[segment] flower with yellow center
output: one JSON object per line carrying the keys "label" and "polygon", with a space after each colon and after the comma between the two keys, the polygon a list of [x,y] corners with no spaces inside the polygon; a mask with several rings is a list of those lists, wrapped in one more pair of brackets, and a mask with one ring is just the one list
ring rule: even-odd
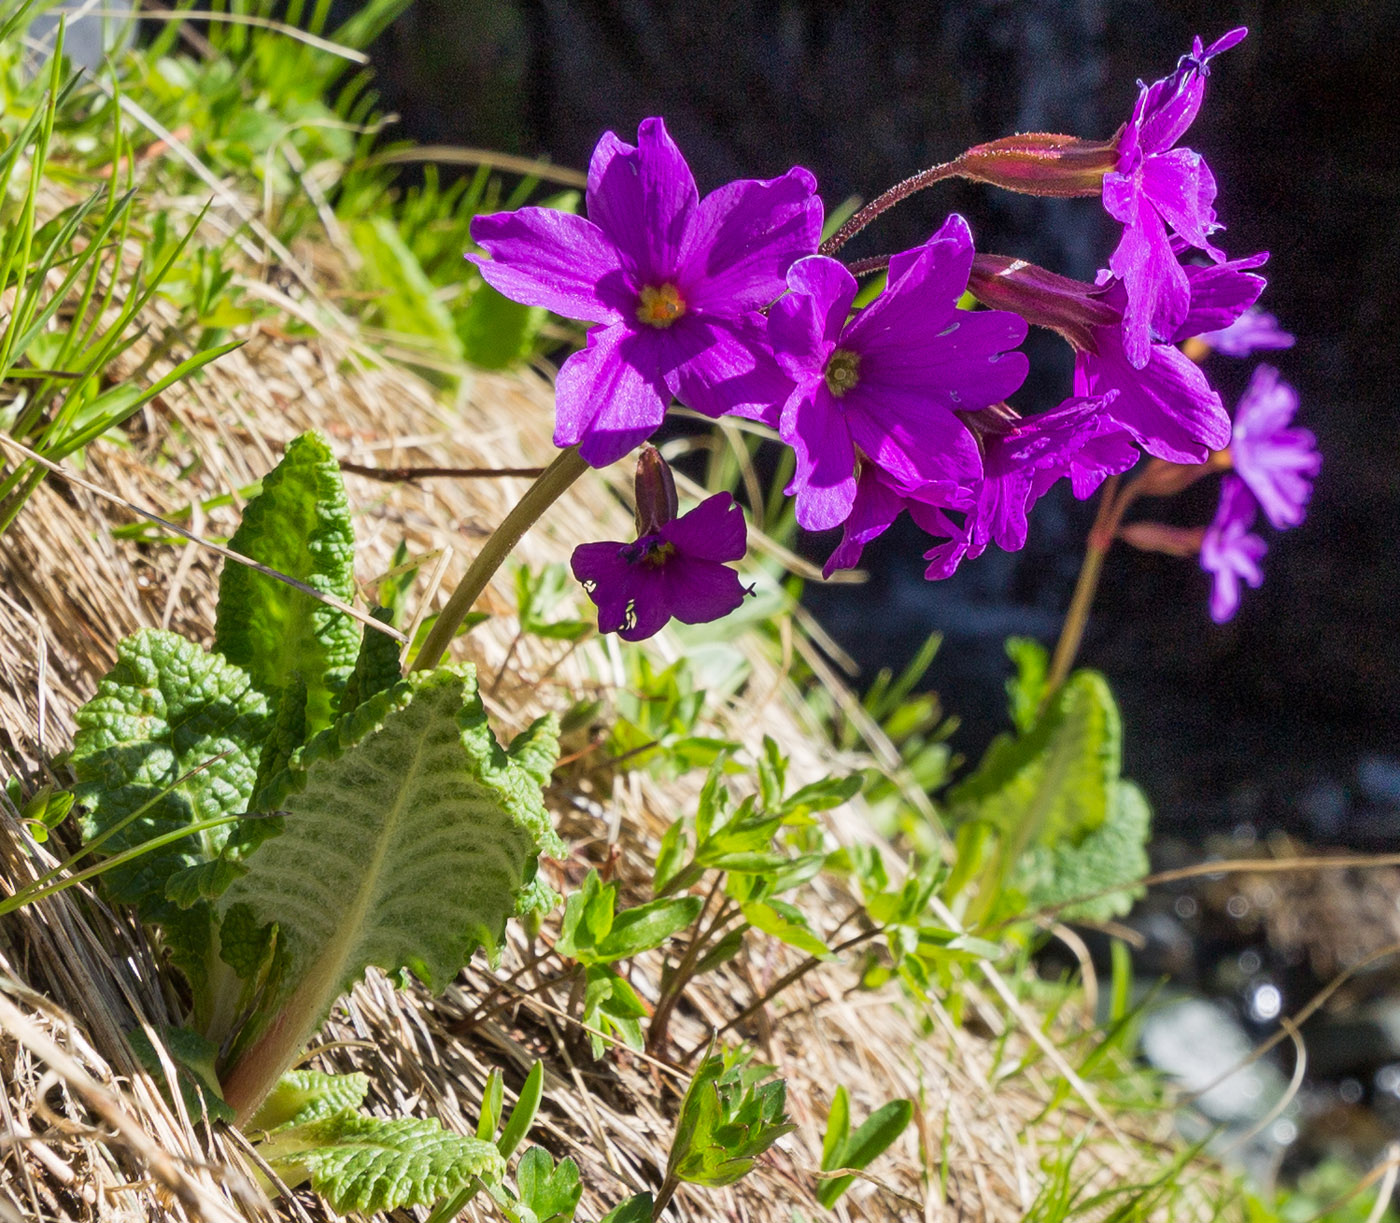
{"label": "flower with yellow center", "polygon": [[640,291],[636,316],[639,321],[659,329],[668,328],[686,313],[686,306],[676,286],[670,283],[664,283],[658,287],[645,286]]}

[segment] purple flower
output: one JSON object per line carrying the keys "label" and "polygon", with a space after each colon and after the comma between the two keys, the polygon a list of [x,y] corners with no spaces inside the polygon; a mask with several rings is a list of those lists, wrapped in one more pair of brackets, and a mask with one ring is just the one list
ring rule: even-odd
{"label": "purple flower", "polygon": [[789,294],[775,302],[768,315],[768,333],[778,364],[796,384],[782,409],[778,432],[796,453],[796,473],[787,493],[796,496],[798,523],[812,531],[842,524],[855,505],[857,460],[862,454],[896,489],[938,488],[949,494],[982,475],[976,440],[958,415],[1000,401],[1019,387],[1029,367],[1025,355],[1008,351],[1023,341],[1027,324],[1014,314],[994,310],[971,312],[956,309],[974,259],[971,235],[965,221],[955,214],[922,246],[892,257],[884,292],[847,322],[858,289],[854,277],[837,261],[819,256],[798,261],[788,273]]}
{"label": "purple flower", "polygon": [[596,467],[621,457],[657,429],[672,396],[713,418],[725,412],[770,418],[790,388],[767,353],[760,310],[785,290],[784,276],[795,260],[816,250],[823,215],[811,173],[797,167],[778,179],[734,181],[699,200],[692,173],[658,117],[639,126],[637,148],[606,132],[591,157],[586,198],[587,218],[534,207],[474,218],[471,236],[491,257],[469,256],[489,283],[510,298],[598,324],[588,332],[587,347],[568,358],[557,377],[555,444],[579,445],[581,457]]}
{"label": "purple flower", "polygon": [[1204,332],[1197,337],[1213,350],[1226,356],[1242,358],[1260,350],[1291,348],[1296,341],[1293,335],[1281,329],[1277,318],[1273,314],[1251,307],[1238,317],[1235,322],[1219,330]]}
{"label": "purple flower", "polygon": [[1123,234],[1109,261],[1110,271],[1127,285],[1127,302],[1124,324],[1124,351],[1131,366],[1141,369],[1150,361],[1152,340],[1164,341],[1176,331],[1189,309],[1190,293],[1186,275],[1173,252],[1167,229],[1218,262],[1225,258],[1208,236],[1220,228],[1213,205],[1217,190],[1215,180],[1201,156],[1189,149],[1174,147],[1194,120],[1201,106],[1210,59],[1240,42],[1247,30],[1239,27],[1204,49],[1199,37],[1172,75],[1149,86],[1141,86],[1136,105],[1120,140],[1117,168],[1104,177],[1102,197],[1106,211],[1125,226]]}
{"label": "purple flower", "polygon": [[1259,503],[1270,523],[1279,530],[1301,524],[1312,489],[1312,481],[1322,466],[1314,435],[1309,430],[1289,427],[1298,408],[1298,394],[1271,366],[1259,364],[1236,408],[1230,450],[1233,467]]}
{"label": "purple flower", "polygon": [[1222,481],[1220,502],[1213,520],[1203,535],[1200,553],[1200,566],[1213,576],[1213,585],[1210,600],[1210,615],[1218,625],[1232,619],[1239,606],[1242,580],[1252,588],[1261,586],[1263,575],[1259,564],[1268,549],[1264,540],[1251,531],[1257,515],[1256,502],[1242,480],[1228,474]]}
{"label": "purple flower", "polygon": [[[925,554],[930,563],[925,576],[932,580],[949,576],[964,558],[977,558],[992,542],[1005,551],[1019,550],[1027,539],[1029,511],[1059,478],[1069,477],[1076,497],[1087,498],[1108,475],[1124,472],[1139,459],[1139,451],[1104,411],[1116,393],[1099,398],[1069,400],[1054,410],[1030,418],[1012,418],[1004,430],[984,436],[984,474],[967,490],[929,485],[904,492],[891,486],[878,468],[868,465],[862,469],[852,512],[844,524],[843,537],[824,567],[824,575],[857,565],[864,546],[885,531],[904,510],[930,535],[948,540]],[[949,511],[962,516],[961,524],[949,516]]]}
{"label": "purple flower", "polygon": [[690,511],[629,543],[617,541],[589,543],[576,548],[571,559],[572,570],[598,608],[599,627],[602,632],[617,632],[624,640],[637,641],[653,636],[672,617],[691,625],[721,618],[737,608],[752,588],[744,586],[737,573],[723,562],[741,560],[746,548],[746,529],[743,511],[728,493],[715,494]]}

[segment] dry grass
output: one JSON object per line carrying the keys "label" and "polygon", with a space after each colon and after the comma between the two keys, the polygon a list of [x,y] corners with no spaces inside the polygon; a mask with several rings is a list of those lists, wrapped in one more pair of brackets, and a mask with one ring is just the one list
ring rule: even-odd
{"label": "dry grass", "polygon": [[[1045,1182],[1042,1157],[1088,1135],[1075,1172],[1104,1187],[1152,1174],[1152,1146],[1170,1141],[1166,1116],[1112,1116],[1084,1089],[1047,1112],[1062,1073],[1036,1045],[1041,1017],[1020,1013],[1013,991],[994,974],[968,988],[962,1020],[909,1003],[897,990],[857,991],[850,967],[836,964],[811,972],[741,1030],[787,1080],[796,1132],[732,1189],[680,1191],[672,1218],[774,1220],[821,1215],[813,1194],[828,1101],[836,1083],[848,1085],[855,1119],[896,1095],[916,1099],[916,1124],[842,1201],[838,1214],[853,1219],[1021,1219]],[[122,1031],[170,1022],[178,1004],[143,930],[78,887],[0,919],[0,1219],[325,1219],[325,1207],[304,1191],[272,1204],[254,1184],[250,1151],[239,1135],[175,1111],[133,1058]],[[266,324],[200,381],[152,404],[121,439],[91,449],[85,475],[118,497],[167,513],[246,486],[271,468],[286,441],[307,427],[325,431],[340,457],[363,464],[535,465],[551,458],[552,396],[544,376],[464,373],[454,403],[403,366],[387,363],[332,303],[349,278],[330,248],[303,251],[292,273],[248,262],[249,288],[316,326],[317,340],[303,343]],[[629,1193],[658,1186],[686,1070],[625,1051],[593,1063],[553,977],[558,960],[530,960],[550,942],[548,927],[538,949],[515,936],[497,973],[476,964],[439,1000],[371,976],[332,1016],[316,1065],[367,1071],[377,1112],[438,1116],[447,1127],[472,1132],[485,1074],[501,1067],[510,1093],[536,1058],[550,1069],[534,1140],[579,1162],[587,1188],[579,1218],[594,1219]],[[195,545],[142,545],[113,537],[113,528],[132,519],[117,506],[50,478],[0,544],[0,745],[27,785],[64,777],[54,759],[66,746],[74,712],[113,661],[118,639],[157,624],[209,640],[218,559]],[[360,538],[357,574],[366,586],[387,569],[395,544],[429,555],[414,595],[438,601],[524,485],[521,480],[449,480],[394,486],[348,477]],[[661,830],[694,799],[693,781],[665,785],[637,772],[604,789],[584,759],[551,790],[550,802],[572,852],[554,879],[573,881],[615,852],[618,877],[639,894]],[[609,693],[623,675],[616,644],[595,640],[563,658],[564,645],[515,638],[511,597],[500,583],[485,596],[494,616],[460,647],[479,667],[502,738],[583,687]],[[796,781],[822,776],[832,765],[778,667],[754,646],[743,694],[713,714],[725,733],[754,745],[766,731],[790,753]],[[727,969],[693,986],[672,1027],[678,1049],[696,1047],[797,962],[796,953],[761,939]],[[628,515],[605,474],[582,481],[521,546],[529,562],[555,561],[604,526],[625,530]],[[54,863],[22,832],[8,805],[0,816],[0,871],[11,890]],[[830,933],[853,905],[832,881],[820,881],[818,924]],[[195,510],[188,523],[199,534],[227,536],[235,514]],[[866,836],[858,809],[833,816],[833,835],[846,841]],[[636,988],[654,1000],[658,963],[654,955],[637,965]],[[467,1217],[497,1218],[483,1200]],[[677,645],[662,635],[655,648],[673,656]],[[208,224],[234,222],[225,207]]]}

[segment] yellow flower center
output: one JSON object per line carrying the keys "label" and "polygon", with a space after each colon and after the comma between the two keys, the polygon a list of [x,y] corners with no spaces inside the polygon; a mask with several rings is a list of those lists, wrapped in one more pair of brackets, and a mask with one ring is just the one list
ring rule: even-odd
{"label": "yellow flower center", "polygon": [[639,321],[660,329],[669,327],[686,312],[686,306],[676,286],[668,282],[656,287],[648,286],[641,289],[636,314]]}
{"label": "yellow flower center", "polygon": [[830,393],[838,399],[842,397],[859,382],[860,353],[851,350],[835,349],[828,361],[823,375]]}
{"label": "yellow flower center", "polygon": [[641,563],[653,568],[662,568],[675,553],[675,545],[667,541],[648,544],[640,559]]}

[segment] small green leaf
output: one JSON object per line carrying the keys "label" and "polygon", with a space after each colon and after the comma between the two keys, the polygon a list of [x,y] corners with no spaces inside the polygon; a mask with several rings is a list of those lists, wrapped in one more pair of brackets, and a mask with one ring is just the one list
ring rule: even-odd
{"label": "small green leaf", "polygon": [[746,921],[752,926],[786,944],[822,960],[832,960],[834,956],[827,946],[818,938],[804,915],[792,905],[773,899],[766,902],[754,902],[743,904],[741,910]]}
{"label": "small green leaf", "polygon": [[502,1157],[508,1159],[528,1133],[536,1115],[542,1098],[544,1079],[544,1063],[538,1060],[532,1067],[521,1088],[516,1102],[496,1144]]}
{"label": "small green leaf", "polygon": [[576,1163],[568,1157],[555,1166],[549,1153],[540,1147],[531,1147],[522,1157],[516,1172],[516,1181],[521,1203],[532,1211],[538,1223],[568,1223],[572,1220],[583,1190]]}
{"label": "small green leaf", "polygon": [[[271,697],[283,690],[295,675],[307,684],[306,722],[309,733],[329,725],[359,651],[360,629],[353,619],[282,582],[230,561],[221,573],[214,645],[229,661],[245,669],[258,690]],[[261,493],[248,504],[240,527],[228,544],[233,550],[347,603],[354,598],[354,531],[339,469],[327,443],[316,433],[306,433],[289,443],[282,461],[264,478]]]}
{"label": "small green leaf", "polygon": [[658,896],[667,892],[668,886],[680,871],[684,863],[688,845],[684,824],[682,820],[676,819],[662,836],[656,859],[653,878],[653,889]]}
{"label": "small green leaf", "polygon": [[822,1155],[820,1165],[823,1170],[829,1170],[841,1166],[840,1155],[844,1151],[847,1137],[849,1133],[849,1096],[843,1085],[838,1085],[833,1097],[826,1130],[823,1141]]}
{"label": "small green leaf", "polygon": [[644,1192],[629,1198],[608,1212],[599,1223],[651,1223],[654,1204],[651,1192]]}
{"label": "small green leaf", "polygon": [[272,1132],[285,1126],[304,1124],[358,1108],[363,1102],[369,1090],[369,1078],[361,1073],[332,1074],[304,1068],[286,1072],[249,1122],[247,1128],[250,1132],[265,1131]]}
{"label": "small green leaf", "polygon": [[829,777],[802,787],[782,802],[780,812],[785,817],[828,810],[848,801],[861,791],[864,779],[859,773],[841,777]]}
{"label": "small green leaf", "polygon": [[[176,1080],[186,1112],[192,1120],[198,1121],[206,1111],[210,1120],[230,1122],[234,1119],[233,1111],[224,1101],[219,1090],[215,1062],[217,1050],[213,1044],[197,1033],[185,1028],[161,1029],[160,1037],[176,1073]],[[161,1086],[163,1094],[168,1083],[161,1060],[143,1028],[127,1032],[127,1039],[141,1064]]]}
{"label": "small green leaf", "polygon": [[1044,647],[1035,639],[1023,637],[1011,637],[1005,644],[1006,653],[1017,668],[1017,674],[1006,681],[1011,719],[1018,732],[1022,734],[1028,733],[1034,725],[1044,698],[1048,672],[1048,656]]}
{"label": "small green leaf", "polygon": [[[354,666],[347,681],[340,705],[341,715],[351,712],[365,700],[391,687],[403,677],[400,659],[401,648],[399,642],[387,634],[365,627]],[[374,607],[370,613],[377,622],[392,624],[392,611],[384,607]]]}
{"label": "small green leaf", "polygon": [[51,785],[47,784],[40,787],[23,806],[20,813],[20,819],[30,826],[30,834],[37,843],[45,843],[48,833],[65,819],[75,802],[75,796],[71,791],[57,790]]}
{"label": "small green leaf", "polygon": [[713,970],[737,955],[742,946],[745,932],[742,927],[731,931],[707,950],[697,963],[692,974],[697,976]]}
{"label": "small green leaf", "polygon": [[[103,836],[102,855],[125,851],[194,823],[244,812],[251,794],[259,761],[259,746],[268,726],[268,703],[243,670],[172,633],[146,630],[119,644],[117,662],[92,699],[75,714],[77,730],[70,762],[79,781],[74,792],[86,808],[80,823],[86,842]],[[229,826],[206,830],[152,851],[103,875],[104,885],[113,899],[138,905],[147,920],[158,921],[170,915],[164,882],[178,871],[214,860],[231,834]]]}
{"label": "small green leaf", "polygon": [[704,903],[700,896],[687,896],[656,900],[624,911],[616,915],[606,936],[597,944],[596,953],[598,960],[609,962],[629,958],[660,946],[673,936],[693,923],[698,916]]}
{"label": "small green leaf", "polygon": [[477,1137],[483,1141],[490,1141],[495,1134],[499,1124],[503,1103],[503,1077],[499,1069],[493,1069],[488,1075],[484,1086],[482,1106],[477,1127]]}
{"label": "small green leaf", "polygon": [[337,1213],[359,1212],[367,1214],[409,1206],[429,1205],[466,1187],[475,1177],[495,1182],[504,1176],[504,1162],[492,1143],[448,1132],[436,1121],[417,1119],[387,1120],[346,1111],[318,1121],[281,1128],[258,1146],[259,1153],[290,1187],[307,1180]]}
{"label": "small green leaf", "polygon": [[[912,1120],[914,1112],[912,1100],[898,1099],[883,1106],[874,1113],[843,1142],[828,1163],[824,1144],[822,1168],[826,1170],[841,1168],[864,1169],[895,1142]],[[822,1205],[830,1210],[855,1180],[852,1175],[825,1180],[818,1185],[816,1195]]]}

